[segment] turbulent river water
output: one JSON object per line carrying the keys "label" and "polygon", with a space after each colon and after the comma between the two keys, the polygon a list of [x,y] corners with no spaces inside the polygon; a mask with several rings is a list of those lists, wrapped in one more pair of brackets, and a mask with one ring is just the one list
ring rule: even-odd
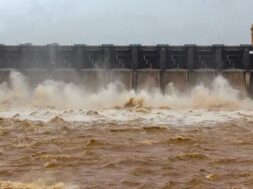
{"label": "turbulent river water", "polygon": [[253,161],[252,157],[253,149],[253,105],[252,100],[230,86],[228,82],[221,77],[217,77],[208,88],[200,84],[184,94],[175,90],[172,84],[168,85],[166,94],[161,94],[159,90],[134,92],[124,90],[121,84],[117,83],[110,84],[96,93],[90,93],[84,87],[51,80],[44,81],[35,87],[31,87],[25,77],[17,72],[12,72],[8,83],[1,83],[0,91],[0,188],[17,189],[53,189],[106,188],[213,188],[249,189],[253,187]]}

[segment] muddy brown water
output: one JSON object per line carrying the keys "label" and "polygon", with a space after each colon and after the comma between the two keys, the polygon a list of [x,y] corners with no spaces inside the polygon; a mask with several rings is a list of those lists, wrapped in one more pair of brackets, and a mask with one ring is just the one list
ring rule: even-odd
{"label": "muddy brown water", "polygon": [[137,123],[131,125],[112,123],[100,124],[90,123],[72,123],[64,121],[60,116],[48,122],[34,121],[0,118],[0,188],[17,189],[31,189],[94,188],[158,188],[162,189],[195,188],[219,188],[243,189],[253,187],[253,132],[252,121],[235,121],[212,126],[175,127],[167,125],[154,126]]}

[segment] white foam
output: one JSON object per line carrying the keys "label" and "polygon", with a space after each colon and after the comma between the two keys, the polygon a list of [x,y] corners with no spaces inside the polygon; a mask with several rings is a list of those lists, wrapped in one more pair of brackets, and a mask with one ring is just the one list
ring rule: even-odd
{"label": "white foam", "polygon": [[237,121],[240,120],[251,119],[250,115],[253,116],[253,112],[244,110],[230,111],[212,111],[204,109],[192,110],[174,110],[154,109],[149,112],[137,112],[121,109],[107,109],[99,110],[97,115],[90,115],[86,113],[90,110],[64,110],[33,108],[19,108],[15,109],[12,109],[0,112],[0,117],[11,118],[15,117],[21,120],[26,119],[36,121],[43,121],[47,122],[56,116],[60,116],[65,120],[70,122],[99,123],[111,123],[115,122],[119,124],[128,124],[132,122],[134,123],[162,125],[184,126],[189,125],[208,125],[222,123],[235,120]]}
{"label": "white foam", "polygon": [[[205,123],[222,122],[235,119],[239,119],[241,115],[250,114],[253,109],[253,101],[245,96],[240,96],[238,91],[231,87],[227,81],[220,76],[214,79],[210,88],[200,85],[193,87],[188,93],[181,93],[176,90],[172,83],[167,86],[167,93],[164,95],[157,89],[150,91],[143,90],[138,93],[132,90],[125,90],[119,82],[112,83],[102,88],[96,93],[90,93],[85,86],[80,86],[70,83],[65,83],[61,81],[47,80],[32,88],[29,84],[25,76],[17,72],[11,72],[10,77],[10,84],[4,83],[0,84],[0,116],[5,117],[16,117],[22,119],[38,120],[47,121],[56,116],[60,116],[69,121],[96,122],[100,121],[107,122],[118,122],[122,123],[137,120],[143,123],[166,124],[190,124]],[[135,106],[147,107],[151,107],[149,111],[141,112],[135,111],[134,107],[124,109],[124,105],[132,98],[141,103]],[[87,111],[91,109],[97,110],[100,114],[95,116],[86,115]],[[122,107],[120,109],[114,108],[116,106]],[[164,110],[160,107],[166,107]]]}
{"label": "white foam", "polygon": [[253,103],[249,98],[245,97],[241,98],[238,91],[232,88],[225,79],[220,76],[214,79],[210,88],[208,88],[203,85],[194,86],[188,93],[180,93],[170,84],[168,88],[168,92],[164,95],[157,89],[150,91],[141,90],[138,94],[132,90],[124,90],[119,82],[112,83],[102,88],[96,93],[90,93],[85,86],[78,86],[71,83],[65,83],[61,81],[47,80],[39,84],[34,89],[30,86],[25,76],[17,72],[11,72],[10,77],[10,86],[3,82],[0,86],[0,103],[2,106],[17,107],[39,106],[43,107],[50,106],[58,108],[77,108],[92,109],[111,108],[117,106],[122,106],[131,98],[141,99],[144,106],[148,106],[156,108],[166,106],[175,109],[206,108],[214,107],[244,109],[253,109]]}

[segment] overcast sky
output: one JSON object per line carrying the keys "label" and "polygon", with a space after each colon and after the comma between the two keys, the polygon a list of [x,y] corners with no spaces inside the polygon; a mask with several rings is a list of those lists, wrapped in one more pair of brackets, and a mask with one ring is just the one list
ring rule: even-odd
{"label": "overcast sky", "polygon": [[61,44],[103,44],[107,43],[122,44],[163,44],[165,43],[178,45],[183,44],[246,44],[250,43],[250,27],[253,22],[253,0],[0,0],[0,43],[9,44],[16,44],[28,42],[35,44],[46,44],[55,42]]}

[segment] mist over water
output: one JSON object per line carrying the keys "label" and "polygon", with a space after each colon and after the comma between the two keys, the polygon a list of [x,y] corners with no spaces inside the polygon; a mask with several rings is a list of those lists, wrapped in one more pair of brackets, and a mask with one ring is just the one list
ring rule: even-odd
{"label": "mist over water", "polygon": [[187,91],[183,92],[179,92],[174,84],[170,83],[167,85],[165,94],[161,93],[160,89],[155,88],[148,91],[143,89],[138,92],[131,90],[126,90],[120,82],[116,81],[100,88],[96,93],[89,91],[85,85],[77,85],[73,83],[65,83],[62,81],[50,80],[46,80],[33,88],[29,83],[28,78],[20,73],[13,70],[10,74],[9,82],[4,82],[0,84],[0,102],[3,107],[33,107],[37,106],[42,107],[67,108],[96,109],[120,107],[126,107],[130,100],[131,106],[138,106],[156,108],[186,109],[205,108],[247,109],[253,108],[253,104],[251,99],[244,95],[241,95],[239,91],[230,86],[227,80],[220,76],[217,77],[212,81],[211,86],[207,87],[202,84],[193,87]]}

